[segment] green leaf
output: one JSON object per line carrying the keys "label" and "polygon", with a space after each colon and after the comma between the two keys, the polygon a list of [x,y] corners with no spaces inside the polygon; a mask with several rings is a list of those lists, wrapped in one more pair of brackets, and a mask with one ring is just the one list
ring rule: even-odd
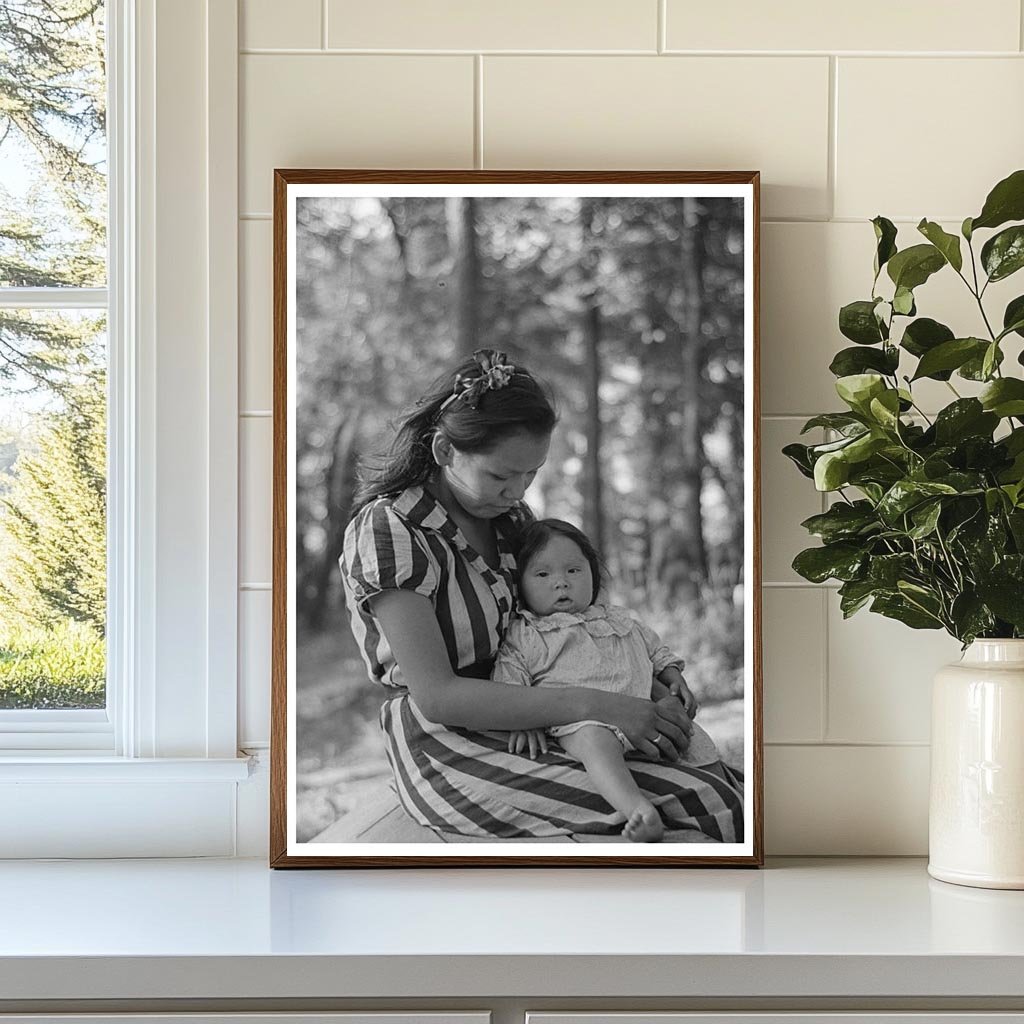
{"label": "green leaf", "polygon": [[1009,377],[999,379],[992,382],[983,390],[979,398],[984,408],[1001,418],[1024,415],[1024,380]]}
{"label": "green leaf", "polygon": [[969,241],[971,240],[973,232],[972,226],[973,218],[967,217],[962,223],[961,228],[961,232],[964,238]]}
{"label": "green leaf", "polygon": [[999,573],[978,582],[977,591],[979,597],[997,617],[1019,628],[1024,628],[1024,602],[1021,598],[1022,585],[1019,579],[1014,579],[1007,574]]}
{"label": "green leaf", "polygon": [[803,475],[812,479],[814,475],[813,462],[810,456],[810,451],[809,446],[797,443],[793,443],[786,446],[782,449],[782,454],[792,461]]}
{"label": "green leaf", "polygon": [[974,436],[990,437],[998,425],[999,417],[985,411],[981,403],[977,398],[964,398],[952,402],[938,413],[934,421],[935,437],[940,445],[954,444],[959,441]]}
{"label": "green leaf", "polygon": [[1013,331],[1019,335],[1024,336],[1024,294],[1012,300],[1008,305],[1004,313],[1003,320],[1004,334]]}
{"label": "green leaf", "polygon": [[985,358],[989,353],[989,347],[987,343],[984,351],[972,356],[960,366],[956,372],[962,379],[984,382],[990,379],[995,368],[1002,364],[1004,357],[1003,351],[997,346],[993,353],[993,372],[986,373],[984,368]]}
{"label": "green leaf", "polygon": [[816,583],[820,583],[830,578],[847,580],[855,578],[866,557],[858,544],[846,542],[839,542],[801,551],[793,560],[792,567],[802,577]]}
{"label": "green leaf", "polygon": [[878,590],[877,585],[869,580],[853,580],[844,583],[838,590],[840,597],[840,606],[844,619],[848,618],[862,608],[866,603]]}
{"label": "green leaf", "polygon": [[910,572],[914,562],[913,556],[907,553],[894,553],[896,554],[878,555],[871,559],[869,567],[868,579],[874,582],[876,586],[890,590],[896,590],[898,583]]}
{"label": "green leaf", "polygon": [[838,395],[857,412],[865,415],[872,399],[886,390],[886,386],[883,378],[876,374],[867,373],[847,376],[838,379],[835,384]]}
{"label": "green leaf", "polygon": [[887,272],[896,287],[912,290],[925,282],[933,274],[945,265],[946,261],[942,254],[931,244],[920,244],[899,251],[887,262]]}
{"label": "green leaf", "polygon": [[986,381],[992,377],[995,367],[999,365],[1001,353],[998,342],[994,341],[987,346],[982,363],[982,376]]}
{"label": "green leaf", "polygon": [[930,318],[922,317],[908,324],[904,331],[900,344],[906,351],[919,358],[932,349],[945,342],[955,338],[954,332],[946,326]]}
{"label": "green leaf", "polygon": [[839,329],[843,336],[858,344],[865,345],[875,344],[887,339],[887,332],[875,315],[876,300],[858,300],[842,307],[839,313]]}
{"label": "green leaf", "polygon": [[876,370],[891,377],[896,373],[899,363],[899,352],[896,347],[887,345],[882,349],[859,347],[846,348],[837,353],[829,367],[830,371],[838,378],[861,373],[870,370]]}
{"label": "green leaf", "polygon": [[924,539],[935,531],[942,509],[941,500],[933,500],[915,508],[910,517],[914,525],[908,535],[915,540],[919,541]]}
{"label": "green leaf", "polygon": [[922,219],[918,226],[918,230],[931,242],[949,264],[958,272],[962,269],[962,257],[959,237],[948,233],[937,223]]}
{"label": "green leaf", "polygon": [[991,612],[976,594],[969,592],[964,592],[957,595],[951,606],[950,615],[954,625],[957,638],[962,642],[968,643],[994,629],[995,621]]}
{"label": "green leaf", "polygon": [[897,429],[899,421],[900,397],[896,390],[888,390],[871,400],[869,407],[870,412],[875,421],[885,429],[892,431]]}
{"label": "green leaf", "polygon": [[916,607],[901,596],[882,595],[875,598],[872,603],[871,610],[886,617],[897,620],[914,629],[934,629],[943,628],[942,622],[934,616],[923,611]]}
{"label": "green leaf", "polygon": [[895,313],[904,316],[913,316],[916,312],[916,308],[913,291],[905,287],[901,286],[896,289],[892,304],[892,308]]}
{"label": "green leaf", "polygon": [[832,491],[841,487],[849,478],[850,465],[845,459],[842,451],[825,453],[815,462],[813,475],[816,489],[820,491]]}
{"label": "green leaf", "polygon": [[1008,221],[1024,219],[1024,170],[1017,170],[1001,181],[992,189],[986,199],[981,213],[970,221],[970,232],[981,228],[995,228]]}
{"label": "green leaf", "polygon": [[999,281],[1011,275],[1024,266],[1024,225],[1016,225],[1006,229],[987,241],[981,251],[981,262],[990,281]]}
{"label": "green leaf", "polygon": [[828,413],[813,417],[806,422],[801,431],[801,435],[816,428],[825,428],[843,431],[856,426],[865,426],[860,418],[848,413]]}
{"label": "green leaf", "polygon": [[884,264],[897,252],[895,241],[897,234],[897,229],[893,223],[879,214],[871,222],[874,228],[877,243],[874,264],[874,269],[876,280]]}
{"label": "green leaf", "polygon": [[956,338],[942,343],[924,353],[913,376],[913,380],[924,378],[942,379],[940,373],[957,369],[968,360],[976,356],[983,357],[988,344],[984,340],[975,338]]}
{"label": "green leaf", "polygon": [[813,535],[818,536],[826,544],[851,538],[875,531],[880,527],[872,505],[867,501],[860,500],[852,503],[836,502],[824,513],[813,516],[803,521],[801,525]]}
{"label": "green leaf", "polygon": [[888,525],[897,525],[900,517],[925,501],[940,495],[958,493],[956,487],[944,483],[903,479],[893,484],[885,494],[877,506],[877,512]]}

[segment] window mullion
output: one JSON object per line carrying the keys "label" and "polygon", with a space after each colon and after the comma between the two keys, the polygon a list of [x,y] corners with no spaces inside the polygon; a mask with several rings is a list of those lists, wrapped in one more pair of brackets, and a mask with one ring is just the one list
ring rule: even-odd
{"label": "window mullion", "polygon": [[108,288],[45,287],[29,288],[0,287],[0,308],[35,309],[106,309],[108,305]]}

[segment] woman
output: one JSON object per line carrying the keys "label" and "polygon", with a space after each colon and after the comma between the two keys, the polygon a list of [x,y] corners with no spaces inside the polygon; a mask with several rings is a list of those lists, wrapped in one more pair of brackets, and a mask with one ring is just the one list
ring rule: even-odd
{"label": "woman", "polygon": [[582,687],[556,688],[513,687],[489,680],[494,657],[517,604],[514,547],[519,528],[532,517],[522,497],[546,459],[556,415],[544,390],[527,369],[509,366],[502,354],[483,349],[434,383],[402,424],[382,470],[363,487],[346,533],[341,568],[353,631],[371,676],[395,694],[380,709],[387,750],[402,807],[417,821],[436,830],[484,838],[549,837],[578,833],[613,834],[622,831],[621,817],[597,794],[583,767],[555,748],[535,761],[508,751],[508,731],[546,728],[591,718],[616,726],[647,759],[629,762],[634,778],[662,814],[667,828],[698,831],[708,841],[740,842],[742,834],[742,800],[736,789],[713,773],[674,765],[692,727],[676,695],[654,701]]}

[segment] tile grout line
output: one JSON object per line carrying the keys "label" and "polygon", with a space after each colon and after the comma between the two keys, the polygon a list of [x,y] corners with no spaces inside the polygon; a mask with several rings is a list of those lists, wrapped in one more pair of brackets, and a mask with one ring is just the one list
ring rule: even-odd
{"label": "tile grout line", "polygon": [[667,48],[667,0],[657,0],[657,36],[656,45],[658,55],[663,55]]}
{"label": "tile grout line", "polygon": [[474,85],[473,130],[474,136],[473,149],[474,167],[479,170],[484,167],[483,138],[483,118],[484,58],[480,53],[474,56]]}
{"label": "tile grout line", "polygon": [[839,749],[847,748],[860,749],[888,748],[903,749],[909,748],[913,749],[928,748],[931,744],[926,741],[872,741],[838,740],[830,742],[823,742],[800,740],[778,740],[770,741],[766,740],[763,744],[767,747],[783,747],[804,748]]}
{"label": "tile grout line", "polygon": [[[830,698],[830,631],[829,610],[830,590],[823,587],[821,596],[822,618],[822,626],[820,650],[822,659],[820,691],[821,695],[821,738],[823,743],[828,743],[831,729]],[[819,499],[822,514],[828,510],[827,492],[822,492]],[[827,442],[832,439],[833,431],[826,429],[823,436]]]}
{"label": "tile grout line", "polygon": [[827,188],[829,199],[829,221],[834,220],[836,211],[836,191],[838,156],[838,81],[839,77],[838,58],[830,55],[829,62],[828,101],[827,180]]}
{"label": "tile grout line", "polygon": [[820,684],[821,703],[820,718],[820,733],[822,743],[826,743],[830,729],[829,654],[829,625],[828,612],[829,590],[823,589],[821,594],[822,620],[821,654],[822,658]]}
{"label": "tile grout line", "polygon": [[1024,0],[1022,0],[1018,14],[1019,24],[1019,48],[1021,52],[1024,52]]}
{"label": "tile grout line", "polygon": [[328,10],[329,0],[322,0],[321,7],[321,51],[326,51],[328,48]]}
{"label": "tile grout line", "polygon": [[326,47],[241,47],[238,53],[248,56],[277,55],[392,56],[464,56],[543,57],[563,58],[570,57],[673,57],[756,58],[771,60],[800,58],[815,59],[835,57],[864,59],[893,60],[950,58],[974,60],[1001,60],[1020,57],[1020,50],[990,51],[893,51],[882,53],[876,51],[780,50],[667,50],[660,52],[656,49],[522,49],[516,50],[494,49],[446,49]]}

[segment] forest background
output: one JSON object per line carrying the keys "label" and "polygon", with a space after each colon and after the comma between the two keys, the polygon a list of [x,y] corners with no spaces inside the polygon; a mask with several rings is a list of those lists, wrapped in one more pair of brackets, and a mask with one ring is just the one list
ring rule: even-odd
{"label": "forest background", "polygon": [[21,308],[5,297],[3,289],[54,289],[103,288],[106,284],[106,65],[103,3],[98,0],[4,0],[0,5],[0,709],[102,707],[105,702],[106,560],[106,345],[104,312],[89,301],[55,310],[42,292]]}
{"label": "forest background", "polygon": [[548,459],[525,498],[537,515],[569,519],[597,542],[610,576],[610,598],[656,630],[687,662],[686,677],[703,704],[698,720],[712,733],[730,764],[743,764],[744,584],[744,213],[740,198],[543,197],[367,198],[300,198],[296,214],[296,407],[297,831],[304,842],[353,808],[390,777],[375,717],[384,695],[368,678],[350,631],[337,564],[362,462],[386,449],[396,421],[429,381],[478,347],[496,348],[541,376],[554,391],[560,417]]}

